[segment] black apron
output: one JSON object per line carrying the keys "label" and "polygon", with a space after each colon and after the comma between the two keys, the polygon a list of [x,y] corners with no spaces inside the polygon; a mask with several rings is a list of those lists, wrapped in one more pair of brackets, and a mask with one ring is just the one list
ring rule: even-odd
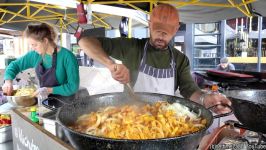
{"label": "black apron", "polygon": [[[59,86],[58,80],[56,78],[56,71],[57,53],[57,48],[55,48],[52,57],[52,67],[47,69],[43,66],[43,61],[42,59],[36,68],[35,71],[37,76],[39,80],[40,87],[50,87]],[[72,103],[76,98],[76,94],[74,94],[70,96],[64,96],[52,94],[49,94],[48,97],[54,99],[55,101],[59,100],[60,102],[65,104],[68,103]]]}
{"label": "black apron", "polygon": [[43,65],[43,58],[38,65],[35,70],[37,76],[39,80],[40,87],[49,87],[58,86],[59,84],[56,78],[56,68],[57,52],[57,48],[55,48],[52,56],[52,67],[47,69],[46,70],[44,66]]}

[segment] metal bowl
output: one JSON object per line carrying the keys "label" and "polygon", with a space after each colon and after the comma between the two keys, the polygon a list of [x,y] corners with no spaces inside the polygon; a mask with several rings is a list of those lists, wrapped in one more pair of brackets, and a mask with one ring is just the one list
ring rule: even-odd
{"label": "metal bowl", "polygon": [[25,95],[27,96],[6,96],[7,99],[9,103],[13,104],[15,106],[19,106],[28,107],[33,105],[36,104],[37,101],[36,98],[29,95]]}

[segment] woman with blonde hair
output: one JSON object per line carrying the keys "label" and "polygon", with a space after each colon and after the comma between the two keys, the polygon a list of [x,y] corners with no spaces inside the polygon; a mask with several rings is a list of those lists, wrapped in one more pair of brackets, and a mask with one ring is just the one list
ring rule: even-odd
{"label": "woman with blonde hair", "polygon": [[79,71],[78,64],[76,58],[72,52],[65,48],[56,45],[56,41],[57,35],[55,31],[52,27],[44,23],[39,24],[29,24],[24,32],[24,36],[28,39],[28,43],[32,50],[31,50],[23,56],[9,64],[5,71],[4,78],[5,82],[3,86],[3,91],[9,95],[13,92],[12,80],[16,77],[16,75],[20,72],[29,68],[35,68],[36,74],[39,80],[40,86],[41,88],[37,92],[43,92],[49,94],[54,94],[64,96],[68,96],[72,95],[78,91],[79,85]]}

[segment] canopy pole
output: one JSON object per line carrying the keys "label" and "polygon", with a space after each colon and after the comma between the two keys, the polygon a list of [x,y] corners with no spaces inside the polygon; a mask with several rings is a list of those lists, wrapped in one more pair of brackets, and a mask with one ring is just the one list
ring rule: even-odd
{"label": "canopy pole", "polygon": [[128,38],[132,38],[132,18],[129,18],[128,25]]}
{"label": "canopy pole", "polygon": [[238,34],[238,18],[234,19],[236,20],[235,29],[235,34]]}
{"label": "canopy pole", "polygon": [[243,17],[241,18],[241,22],[240,35],[240,39],[244,39],[243,35],[244,36],[243,34],[244,30],[243,31],[244,27],[244,24]]}
{"label": "canopy pole", "polygon": [[252,30],[252,17],[250,17],[249,20],[249,34]]}
{"label": "canopy pole", "polygon": [[258,52],[257,58],[258,56],[257,68],[257,72],[261,72],[261,53],[262,39],[262,19],[264,19],[260,16],[258,16],[258,24],[259,24],[258,28],[259,26],[258,30],[259,34],[258,35],[258,49],[257,54]]}
{"label": "canopy pole", "polygon": [[220,36],[221,40],[220,38],[221,46],[220,53],[219,55],[217,51],[217,57],[221,56],[219,57],[221,58],[226,57],[226,20],[222,20],[221,23],[221,31],[220,29],[221,33],[221,38]]}

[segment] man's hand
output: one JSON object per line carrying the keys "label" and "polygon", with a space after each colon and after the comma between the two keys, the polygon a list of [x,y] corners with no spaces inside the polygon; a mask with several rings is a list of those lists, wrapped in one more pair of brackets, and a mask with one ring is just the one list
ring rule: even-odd
{"label": "man's hand", "polygon": [[[216,94],[207,94],[204,99],[203,103],[206,108],[208,108],[215,105],[219,105],[216,107],[215,107],[212,109],[215,113],[220,114],[226,113],[232,111],[227,107],[222,105],[227,105],[231,106],[231,101],[228,99],[223,95],[219,93],[214,93]],[[220,105],[217,104],[222,104]]]}
{"label": "man's hand", "polygon": [[121,64],[112,64],[109,68],[110,71],[113,78],[123,84],[125,84],[129,82],[130,81],[130,77],[128,68],[125,65]]}
{"label": "man's hand", "polygon": [[12,80],[5,80],[5,82],[3,86],[2,87],[3,93],[8,94],[6,95],[11,96],[13,91],[13,85]]}

